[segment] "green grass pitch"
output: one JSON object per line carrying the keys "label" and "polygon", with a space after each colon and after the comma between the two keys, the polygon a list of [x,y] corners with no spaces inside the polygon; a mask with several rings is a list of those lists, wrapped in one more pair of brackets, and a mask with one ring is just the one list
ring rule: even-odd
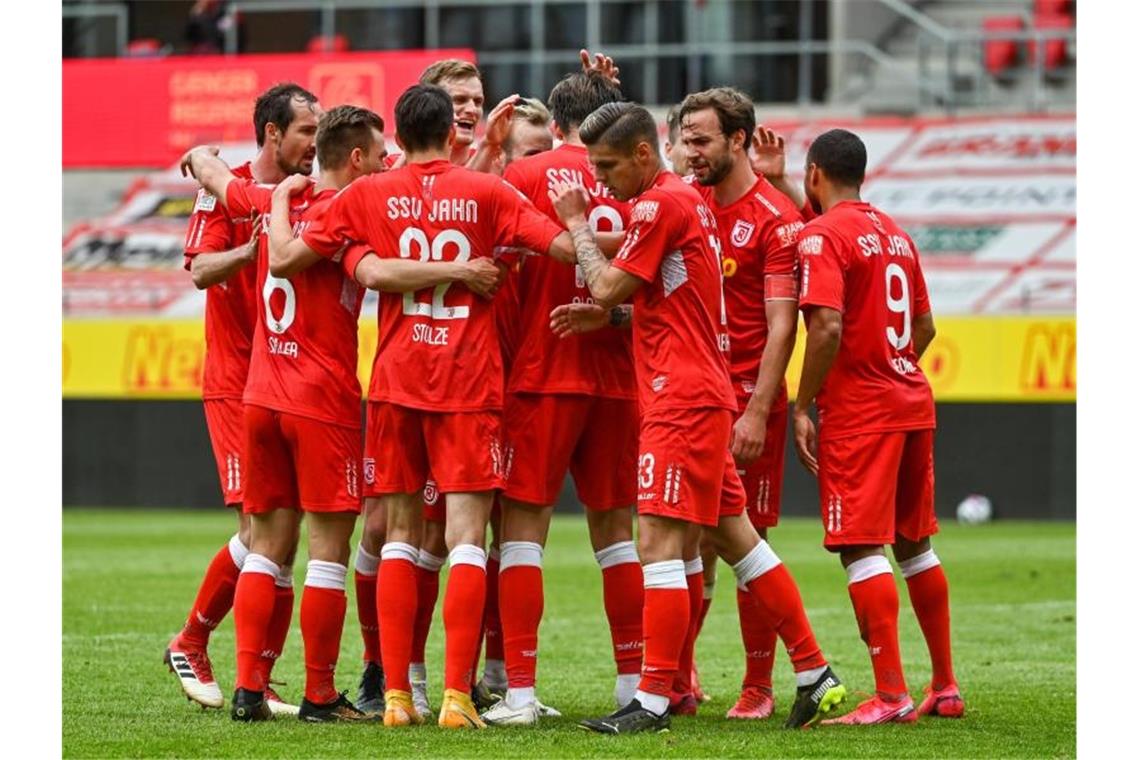
{"label": "green grass pitch", "polygon": [[[830,727],[791,732],[779,728],[792,700],[794,685],[785,654],[779,652],[776,671],[777,719],[762,723],[723,720],[737,693],[743,662],[730,569],[721,565],[715,601],[696,649],[703,685],[713,697],[696,718],[675,718],[670,734],[606,738],[575,729],[575,720],[611,710],[612,668],[598,572],[582,518],[556,518],[546,555],[546,613],[542,629],[538,689],[541,699],[563,710],[566,718],[544,721],[538,729],[492,729],[482,732],[446,732],[433,725],[396,731],[377,725],[307,725],[293,720],[251,725],[231,723],[227,713],[234,669],[233,625],[228,617],[213,636],[210,653],[227,702],[227,711],[204,711],[188,703],[160,660],[169,637],[180,627],[207,561],[234,529],[233,516],[222,512],[112,511],[65,510],[63,524],[63,754],[68,757],[581,757],[1070,757],[1075,755],[1075,530],[1074,524],[1003,523],[967,528],[948,523],[935,543],[950,581],[956,668],[968,707],[961,721],[922,719],[917,724],[863,728]],[[796,577],[820,643],[850,690],[868,692],[874,688],[866,651],[858,636],[839,563],[820,547],[821,529],[817,521],[787,519],[772,534],[772,543]],[[900,637],[908,683],[916,702],[929,675],[929,661],[900,578]],[[298,613],[305,561],[303,548],[296,566],[298,599],[292,631],[274,675],[288,683],[282,695],[298,700],[304,679]],[[361,652],[354,602],[350,600],[337,683],[354,696]],[[438,607],[427,654],[434,706],[441,692],[442,626]]]}

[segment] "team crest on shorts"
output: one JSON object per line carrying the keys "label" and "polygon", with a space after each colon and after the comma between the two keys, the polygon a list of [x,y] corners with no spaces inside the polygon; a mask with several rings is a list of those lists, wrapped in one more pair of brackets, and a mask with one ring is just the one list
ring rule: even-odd
{"label": "team crest on shorts", "polygon": [[375,462],[374,458],[365,457],[363,460],[363,470],[364,480],[366,484],[371,485],[375,483]]}
{"label": "team crest on shorts", "polygon": [[426,505],[433,506],[437,503],[439,496],[438,486],[434,480],[427,480],[423,489],[423,500]]}
{"label": "team crest on shorts", "polygon": [[747,222],[743,220],[737,220],[731,232],[731,240],[734,246],[739,247],[743,247],[748,244],[755,230],[755,224]]}

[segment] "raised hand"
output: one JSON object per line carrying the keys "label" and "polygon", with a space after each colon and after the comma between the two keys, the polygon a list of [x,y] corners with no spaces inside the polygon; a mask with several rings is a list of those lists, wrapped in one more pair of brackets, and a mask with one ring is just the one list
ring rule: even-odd
{"label": "raised hand", "polygon": [[595,54],[592,61],[589,51],[585,49],[581,49],[579,54],[584,72],[597,71],[615,84],[620,87],[619,68],[610,57],[600,53]]}
{"label": "raised hand", "polygon": [[514,109],[514,104],[520,97],[517,93],[511,95],[499,102],[487,117],[486,129],[483,140],[490,145],[501,146],[509,134],[510,124]]}
{"label": "raised hand", "polygon": [[552,188],[548,190],[548,195],[561,221],[566,224],[577,217],[584,218],[589,205],[589,197],[584,187],[579,184],[573,184],[559,181],[555,183]]}
{"label": "raised hand", "polygon": [[765,177],[770,181],[784,177],[786,168],[786,153],[784,137],[763,125],[757,125],[753,138],[753,146],[751,160],[753,171]]}

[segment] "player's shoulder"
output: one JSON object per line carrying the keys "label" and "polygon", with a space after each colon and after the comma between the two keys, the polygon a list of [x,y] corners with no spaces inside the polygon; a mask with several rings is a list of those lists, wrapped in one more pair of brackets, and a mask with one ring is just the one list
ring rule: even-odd
{"label": "player's shoulder", "polygon": [[749,194],[749,200],[751,205],[762,218],[771,219],[777,223],[785,223],[803,220],[799,209],[788,197],[774,187],[765,177],[761,176]]}
{"label": "player's shoulder", "polygon": [[802,225],[799,229],[796,239],[797,252],[800,256],[821,254],[826,240],[832,247],[840,248],[844,236],[841,231],[836,225],[836,220],[830,212],[815,217]]}

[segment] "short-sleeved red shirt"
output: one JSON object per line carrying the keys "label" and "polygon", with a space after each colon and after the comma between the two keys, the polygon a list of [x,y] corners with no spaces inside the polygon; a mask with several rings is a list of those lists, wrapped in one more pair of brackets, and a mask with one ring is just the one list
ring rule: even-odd
{"label": "short-sleeved red shirt", "polygon": [[[226,281],[206,289],[205,327],[206,351],[202,393],[204,399],[242,398],[248,372],[252,340],[257,311],[257,274],[255,265],[247,265]],[[184,247],[187,271],[194,256],[228,251],[248,242],[254,233],[249,217],[232,217],[213,195],[200,189],[190,220]],[[251,165],[247,162],[231,170],[237,177],[252,180]]]}
{"label": "short-sleeved red shirt", "polygon": [[[562,230],[501,178],[457,167],[445,160],[434,160],[358,179],[334,198],[324,218],[300,233],[311,249],[332,256],[350,241],[362,242],[382,257],[415,258],[422,261],[461,261],[518,248],[545,253]],[[411,294],[381,294],[377,350],[368,399],[431,411],[456,412],[501,409],[503,394],[503,365],[492,303],[454,282]]]}
{"label": "short-sleeved red shirt", "polygon": [[[634,400],[636,396],[630,331],[607,327],[590,333],[559,338],[549,327],[549,314],[557,305],[593,301],[578,267],[545,257],[527,257],[522,263],[517,284],[520,314],[518,345],[508,388],[512,392],[594,395],[598,397]],[[585,147],[564,144],[556,149],[514,161],[505,169],[504,178],[532,201],[537,208],[554,221],[558,219],[547,191],[557,181],[576,182],[586,187],[591,199],[588,220],[595,231],[621,231],[628,225],[628,204],[613,199],[606,188],[593,175]]]}
{"label": "short-sleeved red shirt", "polygon": [[911,330],[912,318],[930,312],[929,298],[914,242],[889,216],[862,201],[842,201],[807,224],[800,233],[797,247],[801,267],[800,306],[809,320],[812,307],[828,307],[843,313],[843,327],[839,349],[816,400],[819,412],[821,437],[836,438],[860,434],[934,428],[935,413],[931,389],[915,354]]}
{"label": "short-sleeved red shirt", "polygon": [[[803,222],[795,205],[761,176],[754,185],[742,198],[723,207],[716,205],[713,189],[692,182],[715,214],[722,247],[725,298],[731,347],[730,370],[735,393],[742,398],[750,396],[755,389],[761,358],[769,335],[764,302],[775,299],[795,301],[796,241]],[[786,385],[782,381],[772,411],[787,407]]]}
{"label": "short-sleeved red shirt", "polygon": [[648,189],[631,201],[630,224],[622,246],[611,264],[645,281],[634,295],[633,345],[641,414],[644,418],[666,409],[722,408],[735,411],[737,405],[729,377],[727,358],[729,344],[723,295],[719,242],[714,215],[693,188],[672,172],[661,171]]}
{"label": "short-sleeved red shirt", "polygon": [[[260,213],[263,227],[257,262],[258,292],[261,296],[244,402],[340,425],[359,428],[361,391],[357,373],[357,327],[364,290],[341,268],[342,251],[287,278],[276,278],[269,272],[268,223],[273,187],[235,178],[227,187],[226,204],[234,217]],[[294,231],[303,229],[322,216],[337,191],[329,189],[316,194],[313,183],[291,197],[290,221]]]}

